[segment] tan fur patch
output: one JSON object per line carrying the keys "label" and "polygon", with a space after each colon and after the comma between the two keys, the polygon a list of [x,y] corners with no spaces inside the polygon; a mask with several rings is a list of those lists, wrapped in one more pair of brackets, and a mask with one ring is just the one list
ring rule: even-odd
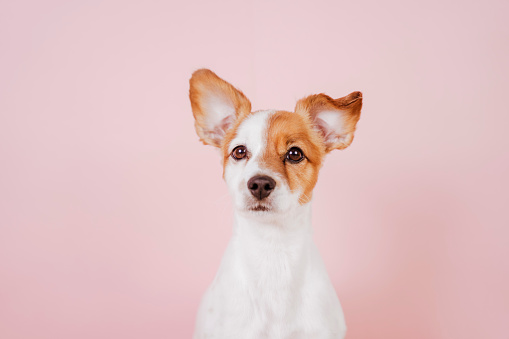
{"label": "tan fur patch", "polygon": [[[261,158],[261,165],[266,167],[279,174],[286,179],[291,190],[302,192],[299,201],[302,205],[311,201],[312,191],[317,181],[319,171],[325,153],[325,149],[319,133],[315,131],[308,116],[284,111],[278,111],[269,118],[267,129],[267,146]],[[298,163],[292,163],[286,159],[286,153],[293,147],[297,147],[301,149],[305,155],[305,159]]]}

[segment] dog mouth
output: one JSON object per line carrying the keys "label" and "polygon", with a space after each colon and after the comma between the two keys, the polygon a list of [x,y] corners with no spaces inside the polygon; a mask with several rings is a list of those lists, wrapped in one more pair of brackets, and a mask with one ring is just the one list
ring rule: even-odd
{"label": "dog mouth", "polygon": [[251,211],[258,212],[266,212],[272,210],[272,209],[270,206],[258,203],[259,204],[255,204],[247,206],[247,209]]}

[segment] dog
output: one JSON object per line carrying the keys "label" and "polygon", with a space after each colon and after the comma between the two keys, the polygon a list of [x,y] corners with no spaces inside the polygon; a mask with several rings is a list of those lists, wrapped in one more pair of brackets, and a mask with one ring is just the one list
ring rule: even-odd
{"label": "dog", "polygon": [[194,339],[337,339],[345,337],[346,329],[343,311],[319,253],[312,239],[311,218],[311,198],[325,155],[335,149],[344,149],[351,144],[362,107],[362,92],[354,92],[342,98],[334,99],[324,94],[311,95],[298,101],[294,112],[275,110],[251,111],[251,103],[243,93],[208,69],[200,69],[193,73],[190,82],[190,98],[196,131],[203,144],[218,147],[222,156],[223,176],[233,200],[234,210],[233,236],[226,250],[216,276],[203,297],[197,316]]}

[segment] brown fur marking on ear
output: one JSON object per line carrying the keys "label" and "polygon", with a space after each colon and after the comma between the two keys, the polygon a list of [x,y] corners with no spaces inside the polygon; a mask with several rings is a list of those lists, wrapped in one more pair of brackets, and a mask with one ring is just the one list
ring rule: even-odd
{"label": "brown fur marking on ear", "polygon": [[[251,110],[251,104],[244,94],[229,83],[219,77],[213,72],[207,69],[200,69],[194,72],[190,80],[190,89],[189,93],[194,119],[195,117],[195,129],[201,141],[205,144],[221,147],[222,142],[213,137],[217,132],[208,120],[211,112],[207,112],[207,105],[206,100],[214,100],[214,96],[227,103],[230,103],[235,115],[235,120],[242,114],[248,114]],[[224,118],[229,119],[226,115]]]}
{"label": "brown fur marking on ear", "polygon": [[309,116],[314,122],[320,112],[329,111],[337,111],[339,115],[341,113],[343,129],[341,132],[343,139],[339,142],[334,143],[326,146],[326,151],[328,152],[334,149],[343,149],[349,146],[353,140],[353,138],[357,123],[360,118],[360,116],[362,105],[362,93],[357,91],[351,93],[344,97],[334,99],[329,96],[322,93],[321,94],[311,95],[298,101],[295,110],[296,113]]}

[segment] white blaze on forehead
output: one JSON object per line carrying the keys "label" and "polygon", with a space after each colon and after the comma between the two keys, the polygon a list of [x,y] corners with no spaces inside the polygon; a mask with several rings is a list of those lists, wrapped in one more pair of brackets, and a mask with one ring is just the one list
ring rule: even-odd
{"label": "white blaze on forehead", "polygon": [[239,127],[238,126],[236,137],[231,142],[229,146],[230,153],[237,145],[242,145],[246,146],[251,160],[261,154],[266,145],[267,137],[267,128],[268,118],[276,111],[270,110],[263,111],[260,111],[253,113],[243,121]]}

